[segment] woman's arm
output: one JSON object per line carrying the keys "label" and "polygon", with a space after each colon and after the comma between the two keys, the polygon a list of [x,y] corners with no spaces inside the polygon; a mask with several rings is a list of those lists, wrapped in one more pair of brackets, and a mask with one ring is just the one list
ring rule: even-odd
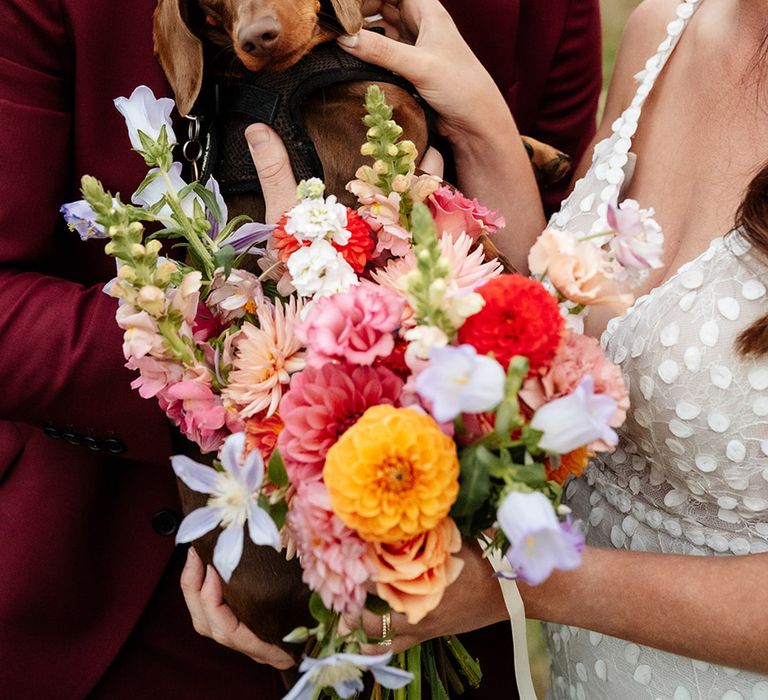
{"label": "woman's arm", "polygon": [[497,245],[519,271],[527,271],[527,252],[545,224],[539,192],[514,119],[491,77],[463,40],[448,12],[435,0],[403,0],[397,6],[392,2],[382,2],[380,8],[386,20],[399,28],[398,36],[415,44],[404,43],[365,30],[354,37],[344,37],[340,42],[347,51],[362,59],[400,73],[414,84],[422,96],[439,114],[438,128],[453,146],[458,176],[457,185],[469,196],[476,197],[485,205],[497,211],[507,219],[506,234],[496,238]]}

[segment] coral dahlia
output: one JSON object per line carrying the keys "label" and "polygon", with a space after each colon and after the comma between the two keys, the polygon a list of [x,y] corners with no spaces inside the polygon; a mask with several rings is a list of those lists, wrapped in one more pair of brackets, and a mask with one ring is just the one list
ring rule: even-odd
{"label": "coral dahlia", "polygon": [[564,330],[564,323],[556,300],[539,282],[517,274],[497,276],[476,290],[485,299],[485,305],[479,312],[468,318],[458,333],[459,342],[473,345],[480,354],[492,353],[496,360],[506,369],[512,357],[518,355],[525,356],[529,361],[531,374],[545,370],[550,366],[559,348]]}
{"label": "coral dahlia", "polygon": [[371,367],[329,363],[319,368],[309,367],[293,377],[290,389],[281,401],[280,410],[285,426],[278,438],[278,446],[292,483],[320,479],[327,452],[343,433],[359,419],[368,408],[380,404],[395,404],[401,393],[404,382],[385,367]]}

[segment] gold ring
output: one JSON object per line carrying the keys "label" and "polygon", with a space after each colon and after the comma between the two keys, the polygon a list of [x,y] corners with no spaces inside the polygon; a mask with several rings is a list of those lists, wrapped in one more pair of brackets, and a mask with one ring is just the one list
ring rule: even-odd
{"label": "gold ring", "polygon": [[388,611],[381,615],[381,640],[379,643],[380,646],[392,646],[392,636],[391,613]]}

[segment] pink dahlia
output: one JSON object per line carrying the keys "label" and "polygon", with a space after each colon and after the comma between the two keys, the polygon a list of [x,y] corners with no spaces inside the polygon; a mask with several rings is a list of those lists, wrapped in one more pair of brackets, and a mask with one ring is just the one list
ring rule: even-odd
{"label": "pink dahlia", "polygon": [[[551,365],[546,373],[540,376],[531,376],[524,384],[519,396],[534,410],[555,399],[571,394],[579,385],[586,375],[590,375],[594,382],[594,393],[606,395],[616,401],[617,407],[609,425],[614,428],[623,425],[629,405],[629,397],[620,368],[606,358],[597,340],[568,330]],[[589,446],[592,451],[605,451],[611,449],[607,444],[595,443]]]}
{"label": "pink dahlia", "polygon": [[497,217],[496,213],[483,206],[475,199],[470,199],[466,197],[459,191],[447,186],[442,186],[431,195],[427,202],[440,234],[446,234],[455,239],[461,232],[465,233],[474,240],[483,234],[491,234],[506,225],[503,217]]}
{"label": "pink dahlia", "polygon": [[317,299],[310,309],[305,321],[297,327],[297,338],[308,347],[307,364],[318,367],[330,360],[340,360],[359,365],[370,365],[379,357],[387,357],[394,348],[394,332],[399,326],[405,302],[395,294],[387,289],[369,284],[360,284],[333,296]]}
{"label": "pink dahlia", "polygon": [[367,556],[369,546],[364,542],[333,513],[326,487],[322,482],[301,483],[291,501],[288,523],[296,543],[303,570],[303,581],[314,591],[319,593],[325,606],[339,613],[358,617],[362,612],[366,597],[366,584],[374,570]]}
{"label": "pink dahlia", "polygon": [[326,455],[329,449],[348,428],[355,423],[369,407],[381,404],[395,405],[400,397],[403,381],[385,367],[368,367],[329,363],[320,368],[310,367],[293,377],[290,389],[282,399],[279,410],[285,426],[278,437],[278,447],[292,483],[297,485],[303,482],[320,480]]}

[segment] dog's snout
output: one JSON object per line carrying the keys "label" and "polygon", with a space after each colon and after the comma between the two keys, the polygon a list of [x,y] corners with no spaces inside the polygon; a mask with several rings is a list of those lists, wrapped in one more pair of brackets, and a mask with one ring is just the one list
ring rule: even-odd
{"label": "dog's snout", "polygon": [[279,20],[274,17],[262,17],[241,28],[238,33],[238,41],[242,50],[249,54],[269,52],[277,46],[281,31],[281,26]]}

